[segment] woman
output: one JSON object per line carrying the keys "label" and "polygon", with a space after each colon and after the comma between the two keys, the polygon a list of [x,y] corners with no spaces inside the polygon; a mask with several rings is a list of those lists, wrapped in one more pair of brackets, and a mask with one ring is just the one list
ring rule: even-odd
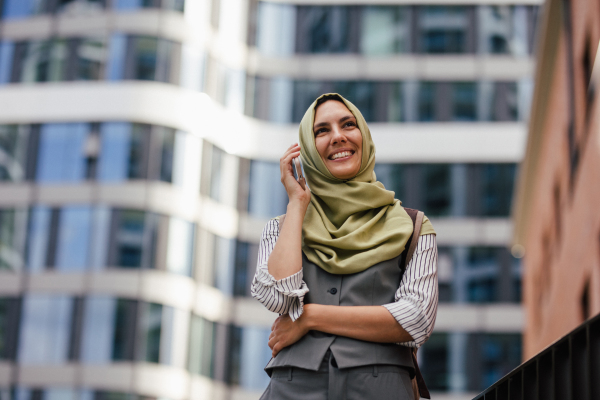
{"label": "woman", "polygon": [[[309,108],[300,123],[300,145],[292,145],[280,160],[281,180],[289,196],[285,223],[280,227],[280,217],[270,220],[262,234],[257,271],[252,286],[252,294],[270,310],[282,314],[273,325],[269,343],[273,356],[266,369],[271,376],[271,382],[261,399],[413,399],[410,378],[413,373],[412,350],[425,342],[433,330],[437,307],[437,250],[434,231],[428,219],[424,219],[416,250],[404,273],[399,265],[399,258],[413,230],[412,221],[392,192],[386,190],[374,175],[375,149],[367,125],[359,110],[351,103],[337,94],[320,96]],[[299,155],[302,159],[309,188],[303,189],[293,176],[291,162]]]}

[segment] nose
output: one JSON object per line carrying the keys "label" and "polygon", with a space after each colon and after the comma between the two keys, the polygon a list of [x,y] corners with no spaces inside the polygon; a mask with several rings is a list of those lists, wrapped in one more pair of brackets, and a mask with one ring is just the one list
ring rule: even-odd
{"label": "nose", "polygon": [[340,126],[339,127],[337,124],[332,127],[332,144],[343,142],[346,142],[347,140],[343,131]]}

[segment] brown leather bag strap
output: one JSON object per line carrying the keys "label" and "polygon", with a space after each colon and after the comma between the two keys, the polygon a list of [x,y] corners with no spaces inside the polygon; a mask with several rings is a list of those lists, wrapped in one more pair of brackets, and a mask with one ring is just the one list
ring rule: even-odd
{"label": "brown leather bag strap", "polygon": [[407,266],[413,255],[417,245],[424,216],[424,214],[422,211],[418,211],[415,219],[413,232],[409,247],[406,255],[404,269]]}

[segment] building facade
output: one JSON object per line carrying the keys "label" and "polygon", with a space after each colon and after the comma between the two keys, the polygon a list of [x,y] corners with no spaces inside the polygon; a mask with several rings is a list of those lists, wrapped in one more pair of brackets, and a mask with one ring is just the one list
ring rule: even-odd
{"label": "building facade", "polygon": [[598,47],[600,43],[600,4],[596,1],[548,1],[540,33],[541,40],[527,149],[518,183],[518,193],[515,211],[515,244],[524,255],[524,303],[528,322],[524,334],[524,358],[530,358],[589,318],[600,313],[600,266],[598,239],[600,219],[596,204],[600,192],[598,187],[600,155],[598,146],[600,135],[600,104],[597,93],[600,83],[600,65]]}
{"label": "building facade", "polygon": [[278,158],[297,137],[297,123],[308,105],[322,92],[339,92],[358,106],[369,122],[377,149],[377,177],[408,206],[426,211],[438,233],[440,304],[435,333],[418,353],[427,382],[439,399],[463,398],[490,385],[520,362],[522,327],[520,262],[509,253],[512,225],[509,217],[516,166],[524,153],[529,104],[532,91],[533,51],[539,0],[445,2],[443,6],[422,2],[386,1],[377,6],[356,1],[158,0],[0,0],[0,327],[0,396],[2,400],[257,399],[269,380],[263,369],[270,357],[267,340],[274,317],[248,295],[262,229],[268,219],[285,212],[287,197],[279,182]]}

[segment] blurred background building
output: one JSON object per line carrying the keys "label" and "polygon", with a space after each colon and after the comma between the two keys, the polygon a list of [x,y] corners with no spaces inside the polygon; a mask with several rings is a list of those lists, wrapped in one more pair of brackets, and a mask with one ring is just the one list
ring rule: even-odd
{"label": "blurred background building", "polygon": [[441,305],[434,335],[418,354],[428,384],[438,399],[466,398],[491,384],[521,362],[521,265],[510,251],[512,224],[509,217],[516,166],[524,154],[534,66],[533,51],[540,0],[444,0],[433,6],[431,1],[368,1],[146,0],[0,0],[0,399],[26,400],[257,399],[269,380],[263,369],[270,357],[267,341],[273,316],[248,296],[261,230],[268,219],[285,212],[287,197],[279,182],[278,158],[296,138],[298,122],[309,104],[323,92],[339,92],[360,107],[370,125],[378,151],[377,177],[408,206],[426,211],[438,232]]}
{"label": "blurred background building", "polygon": [[524,253],[524,292],[527,323],[524,338],[524,359],[530,358],[600,311],[600,215],[597,204],[600,194],[600,103],[597,98],[600,85],[600,2],[580,0],[561,1],[548,0],[541,30],[535,90],[527,149],[519,179],[515,210],[515,243]]}

